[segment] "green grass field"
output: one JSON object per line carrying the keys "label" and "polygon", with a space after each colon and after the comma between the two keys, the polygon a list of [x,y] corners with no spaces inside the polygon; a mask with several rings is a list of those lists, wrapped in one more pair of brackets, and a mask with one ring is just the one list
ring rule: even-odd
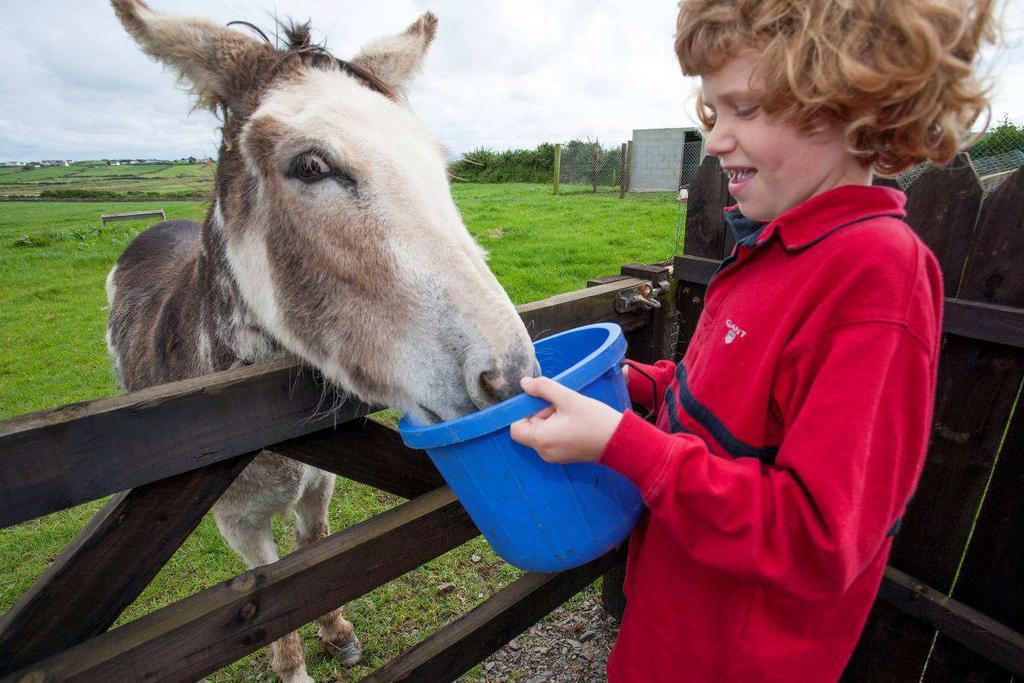
{"label": "green grass field", "polygon": [[[145,223],[100,224],[100,214],[162,208],[169,218],[201,219],[208,206],[199,202],[0,202],[0,418],[111,394],[116,390],[104,347],[105,306],[104,279],[110,267],[133,236],[146,227]],[[654,262],[670,257],[680,209],[670,195],[618,198],[612,195],[553,196],[546,185],[456,185],[452,192],[470,231],[489,252],[491,267],[516,304],[583,287],[587,278],[615,274],[624,262]],[[318,680],[357,680],[513,581],[519,572],[497,558],[479,538],[348,605],[346,614],[355,624],[365,647],[364,663],[348,671],[340,668],[323,652],[310,625],[303,628],[310,674]],[[98,501],[0,531],[0,612],[7,611],[103,503]],[[244,566],[223,542],[208,517],[122,618],[121,624],[244,571]],[[333,529],[343,528],[401,503],[397,497],[340,479],[330,512]],[[266,680],[271,673],[262,650],[209,677],[217,681]],[[290,523],[280,522],[274,532],[284,548],[290,547]],[[164,183],[175,182],[174,169],[152,170]],[[442,597],[437,594],[436,585],[451,581],[458,588]]]}

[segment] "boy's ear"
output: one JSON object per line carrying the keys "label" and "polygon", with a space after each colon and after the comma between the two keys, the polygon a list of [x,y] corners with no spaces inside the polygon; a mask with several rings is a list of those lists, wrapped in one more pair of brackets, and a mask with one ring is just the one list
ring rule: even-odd
{"label": "boy's ear", "polygon": [[419,68],[427,49],[435,37],[438,21],[434,14],[427,12],[400,34],[377,39],[364,47],[358,56],[351,61],[358,66],[365,68],[391,88],[400,91]]}
{"label": "boy's ear", "polygon": [[146,54],[174,69],[182,80],[188,83],[198,100],[197,105],[213,110],[220,104],[227,104],[257,83],[262,72],[261,64],[272,54],[273,48],[237,31],[223,27],[205,19],[168,14],[154,11],[142,0],[110,0],[115,12],[128,33],[132,35]]}

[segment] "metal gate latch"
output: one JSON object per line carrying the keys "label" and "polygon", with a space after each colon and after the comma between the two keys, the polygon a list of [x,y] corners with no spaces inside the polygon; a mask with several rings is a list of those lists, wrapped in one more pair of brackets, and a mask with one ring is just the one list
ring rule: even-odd
{"label": "metal gate latch", "polygon": [[620,314],[635,311],[639,309],[648,310],[660,308],[662,303],[657,299],[662,293],[661,282],[656,286],[649,283],[645,283],[636,287],[620,292],[615,301],[615,311]]}

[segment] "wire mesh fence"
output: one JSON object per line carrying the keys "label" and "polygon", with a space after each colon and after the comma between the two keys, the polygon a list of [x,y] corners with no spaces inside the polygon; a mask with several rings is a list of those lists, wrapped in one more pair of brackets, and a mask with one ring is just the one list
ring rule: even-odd
{"label": "wire mesh fence", "polygon": [[556,157],[556,171],[559,183],[559,194],[604,193],[620,193],[625,173],[621,146],[604,146],[597,141],[572,140],[558,145],[560,151]]}
{"label": "wire mesh fence", "polygon": [[559,194],[593,194],[619,192],[621,197],[628,193],[678,193],[694,179],[704,154],[703,136],[696,128],[672,128],[668,129],[635,129],[631,141],[615,146],[605,146],[596,141],[574,139],[568,142],[555,145],[556,151],[554,174]]}
{"label": "wire mesh fence", "polygon": [[[986,197],[993,192],[1015,171],[1024,165],[1024,126],[1015,124],[1005,117],[1001,122],[993,127],[984,135],[972,144],[968,150],[972,165],[979,178]],[[932,165],[925,163],[907,170],[897,176],[897,180],[903,189],[907,190],[920,175]]]}

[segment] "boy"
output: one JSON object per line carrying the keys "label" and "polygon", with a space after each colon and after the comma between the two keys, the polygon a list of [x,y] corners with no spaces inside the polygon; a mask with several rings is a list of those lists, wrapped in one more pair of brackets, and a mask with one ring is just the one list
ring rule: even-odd
{"label": "boy", "polygon": [[[710,134],[706,146],[730,176],[729,190],[738,203],[725,216],[739,243],[708,287],[704,312],[680,366],[664,361],[644,369],[658,381],[657,428],[628,411],[624,415],[545,379],[523,379],[523,390],[553,403],[547,410],[513,425],[512,436],[553,462],[599,461],[632,479],[649,509],[631,537],[625,585],[628,606],[607,668],[610,681],[834,681],[841,675],[872,606],[900,519],[922,469],[931,421],[941,329],[942,279],[935,258],[904,222],[904,193],[871,185],[873,172],[892,174],[921,161],[948,162],[987,104],[972,70],[981,41],[993,39],[991,2],[960,0],[683,0],[677,24],[676,49],[684,74],[701,76],[700,115]],[[634,372],[628,381],[634,402],[650,403],[650,382]]]}

